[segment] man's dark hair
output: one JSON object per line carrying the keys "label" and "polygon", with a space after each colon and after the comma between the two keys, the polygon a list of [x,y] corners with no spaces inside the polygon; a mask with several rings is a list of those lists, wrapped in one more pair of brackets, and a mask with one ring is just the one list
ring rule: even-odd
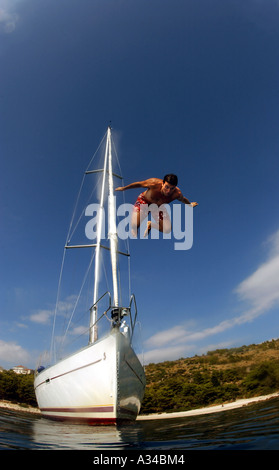
{"label": "man's dark hair", "polygon": [[168,174],[164,176],[163,183],[165,183],[165,181],[174,186],[177,186],[178,180],[177,176],[173,174]]}

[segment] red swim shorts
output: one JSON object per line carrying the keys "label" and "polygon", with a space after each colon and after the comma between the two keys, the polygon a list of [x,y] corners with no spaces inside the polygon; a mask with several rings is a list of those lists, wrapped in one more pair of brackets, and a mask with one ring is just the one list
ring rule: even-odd
{"label": "red swim shorts", "polygon": [[[145,218],[148,214],[150,211],[154,219],[158,222],[160,221],[158,220],[164,220],[164,218],[168,218],[168,213],[164,205],[160,206],[159,207],[154,204],[150,204],[147,200],[143,192],[138,197],[134,205],[134,208],[135,212],[142,212],[142,217]],[[157,210],[160,209],[159,211]]]}

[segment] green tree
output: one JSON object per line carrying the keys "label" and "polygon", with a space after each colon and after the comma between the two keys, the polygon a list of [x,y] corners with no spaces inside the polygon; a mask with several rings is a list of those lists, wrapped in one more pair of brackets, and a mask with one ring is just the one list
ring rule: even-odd
{"label": "green tree", "polygon": [[11,371],[5,371],[0,374],[0,399],[14,402],[18,402],[22,404],[26,404],[36,406],[36,401],[33,383],[34,378],[33,374],[27,375],[19,375]]}
{"label": "green tree", "polygon": [[276,390],[279,386],[279,366],[278,361],[274,362],[264,362],[255,367],[248,375],[243,382],[243,387],[246,392],[251,395],[258,393],[270,393]]}

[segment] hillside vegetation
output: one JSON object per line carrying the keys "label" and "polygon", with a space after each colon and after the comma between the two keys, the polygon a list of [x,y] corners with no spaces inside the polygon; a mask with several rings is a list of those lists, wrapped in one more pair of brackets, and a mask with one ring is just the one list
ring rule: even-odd
{"label": "hillside vegetation", "polygon": [[0,400],[5,400],[26,405],[36,406],[36,401],[34,389],[34,378],[33,374],[27,375],[19,375],[11,370],[5,370],[0,373]]}
{"label": "hillside vegetation", "polygon": [[[245,398],[269,394],[279,390],[279,339],[259,344],[230,349],[221,349],[209,352],[205,355],[165,362],[157,364],[149,364],[145,369],[147,384],[141,411],[142,414],[185,411],[215,404],[219,404]],[[36,402],[33,384],[34,375],[18,375],[11,371],[0,372],[0,400],[8,400],[17,403],[36,406]]]}
{"label": "hillside vegetation", "polygon": [[238,399],[269,394],[279,390],[279,339],[259,344],[230,349],[221,349],[209,352],[205,355],[165,362],[157,364],[149,364],[145,369],[147,383],[145,395],[141,410],[141,414],[185,411],[211,405],[220,404]]}

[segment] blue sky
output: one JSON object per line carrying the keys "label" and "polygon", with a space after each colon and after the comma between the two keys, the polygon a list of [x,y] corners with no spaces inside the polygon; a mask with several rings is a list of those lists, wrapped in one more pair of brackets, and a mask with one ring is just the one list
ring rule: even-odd
{"label": "blue sky", "polygon": [[[34,368],[37,357],[49,344],[63,246],[82,174],[111,120],[118,139],[118,151],[125,183],[152,177],[161,177],[170,172],[178,174],[178,185],[186,197],[200,204],[194,211],[194,243],[190,251],[175,251],[172,240],[133,240],[130,245],[132,257],[132,286],[138,302],[145,362],[156,362],[201,354],[213,349],[261,342],[279,337],[279,223],[278,212],[279,136],[279,1],[273,0],[100,0],[0,0],[0,84],[1,88],[0,137],[0,365],[7,368],[19,364]],[[125,192],[126,201],[133,203],[140,191]]]}

